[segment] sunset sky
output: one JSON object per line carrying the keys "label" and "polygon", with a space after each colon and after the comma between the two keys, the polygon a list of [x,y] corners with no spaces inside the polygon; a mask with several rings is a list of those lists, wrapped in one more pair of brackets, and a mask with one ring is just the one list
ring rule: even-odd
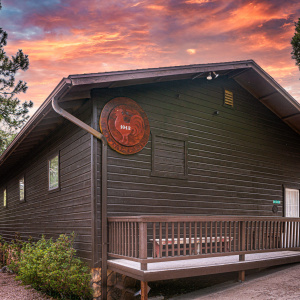
{"label": "sunset sky", "polygon": [[26,94],[19,98],[34,101],[33,112],[38,108],[62,78],[72,74],[78,74],[155,67],[160,67],[253,59],[293,96],[300,102],[300,72],[291,58],[292,49],[290,43],[295,28],[294,23],[300,16],[300,0],[285,1],[281,0],[242,1],[232,0],[166,0],[162,1],[122,0],[2,0],[2,9],[0,13],[0,25],[8,34],[8,44],[5,48],[7,54],[14,55],[18,49],[23,49],[24,53],[29,55],[30,69],[17,77],[27,81],[29,88]]}

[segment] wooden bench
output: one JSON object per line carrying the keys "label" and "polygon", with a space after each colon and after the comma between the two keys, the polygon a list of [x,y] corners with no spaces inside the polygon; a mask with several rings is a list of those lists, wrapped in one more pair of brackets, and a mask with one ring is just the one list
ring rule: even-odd
{"label": "wooden bench", "polygon": [[[210,243],[220,242],[220,237],[215,238],[215,237],[210,238],[208,236],[206,240],[205,237],[199,238],[201,237],[194,239],[196,238],[191,238],[191,240],[188,238],[185,239],[185,244],[183,238],[177,239],[176,237],[174,240],[174,244],[172,239],[155,239],[154,242],[153,253],[153,257],[161,257],[160,254],[160,244],[161,246],[161,252],[166,252],[167,244],[172,246],[172,244],[176,245],[180,244],[180,250],[181,252],[184,248],[185,247],[181,247],[181,245],[186,245],[186,250],[189,251],[189,245],[191,245],[191,250],[195,252],[195,243],[197,246],[197,254],[202,254],[200,253],[201,247],[200,249],[200,244],[202,244],[202,249],[205,249],[205,243],[207,243],[207,248],[211,247],[210,246]],[[226,250],[229,251],[229,241],[233,241],[233,237],[226,237],[226,241],[227,245]],[[225,238],[223,235],[221,238],[223,252],[225,249],[224,250],[225,243]],[[153,239],[148,240],[153,244]],[[175,247],[174,252],[175,252],[179,251]],[[168,252],[172,251],[172,249],[168,248]]]}

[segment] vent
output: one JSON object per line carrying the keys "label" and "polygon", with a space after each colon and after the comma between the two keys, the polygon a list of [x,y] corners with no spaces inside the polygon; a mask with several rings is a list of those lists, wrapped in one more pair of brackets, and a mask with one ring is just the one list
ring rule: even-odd
{"label": "vent", "polygon": [[231,91],[225,90],[224,97],[224,105],[226,106],[233,107],[233,93]]}
{"label": "vent", "polygon": [[187,174],[187,153],[186,140],[184,140],[158,135],[153,134],[152,143],[152,171],[151,175],[153,176],[173,178],[186,178]]}

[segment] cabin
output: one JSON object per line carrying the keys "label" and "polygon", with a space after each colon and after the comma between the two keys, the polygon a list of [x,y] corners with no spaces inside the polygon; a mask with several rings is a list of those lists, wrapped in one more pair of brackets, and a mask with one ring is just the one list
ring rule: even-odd
{"label": "cabin", "polygon": [[17,231],[24,238],[56,237],[60,234],[75,232],[77,254],[87,262],[94,271],[102,274],[100,294],[102,299],[107,299],[107,270],[126,275],[141,281],[142,299],[147,299],[147,285],[152,281],[236,271],[240,280],[244,280],[245,270],[300,261],[299,218],[300,162],[300,104],[252,60],[88,74],[71,75],[61,81],[0,157],[0,235],[10,241]]}

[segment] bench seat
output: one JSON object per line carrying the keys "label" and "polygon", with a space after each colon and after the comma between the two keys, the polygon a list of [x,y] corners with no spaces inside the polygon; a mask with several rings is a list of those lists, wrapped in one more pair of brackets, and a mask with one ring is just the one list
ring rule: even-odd
{"label": "bench seat", "polygon": [[[155,257],[161,257],[160,252],[160,245],[161,247],[161,252],[166,252],[167,248],[168,248],[168,252],[169,251],[173,250],[165,246],[174,244],[175,245],[189,245],[191,244],[193,252],[195,250],[194,247],[195,243],[197,246],[197,254],[200,254],[200,244],[204,245],[204,247],[206,242],[209,245],[216,242],[218,243],[221,241],[224,249],[224,247],[225,239],[227,244],[228,243],[233,240],[233,237],[223,237],[218,236],[216,237],[210,237],[204,238],[206,237],[199,238],[201,237],[195,238],[185,238],[187,239],[181,238],[179,239],[175,238],[174,240],[170,239],[154,239],[156,240],[150,239],[149,241],[153,243],[154,247],[153,252],[153,258],[155,253]],[[183,250],[183,247],[181,247],[180,250]],[[229,248],[227,245],[227,250],[229,250]],[[204,249],[203,245],[201,249]],[[177,251],[177,249],[174,250]]]}

